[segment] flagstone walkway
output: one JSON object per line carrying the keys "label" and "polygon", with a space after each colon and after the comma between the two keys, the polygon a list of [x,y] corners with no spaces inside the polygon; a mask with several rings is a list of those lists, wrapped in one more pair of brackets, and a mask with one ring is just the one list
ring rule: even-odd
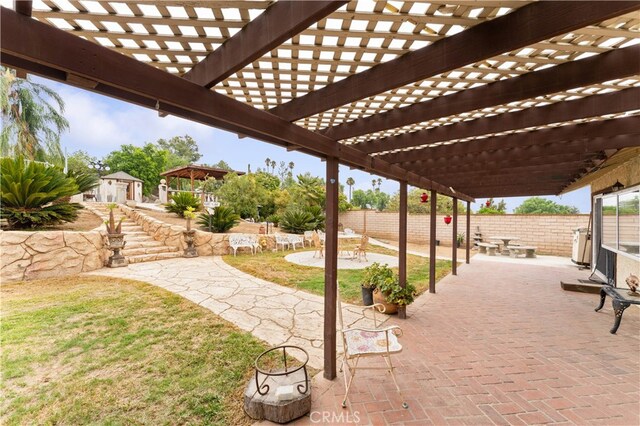
{"label": "flagstone walkway", "polygon": [[[179,258],[149,263],[132,264],[125,268],[110,269],[106,268],[92,272],[89,274],[126,278],[147,282],[182,296],[210,310],[221,317],[274,346],[286,343],[304,348],[310,355],[309,365],[315,368],[323,368],[323,328],[324,306],[322,297],[262,280],[240,271],[228,265],[219,257],[199,257],[190,259]],[[362,315],[362,307],[343,303],[345,325],[373,326],[372,321]]]}

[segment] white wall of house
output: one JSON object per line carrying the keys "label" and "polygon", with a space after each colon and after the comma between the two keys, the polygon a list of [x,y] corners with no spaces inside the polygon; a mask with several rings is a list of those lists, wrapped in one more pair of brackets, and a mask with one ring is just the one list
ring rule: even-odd
{"label": "white wall of house", "polygon": [[96,201],[101,202],[108,202],[125,203],[128,198],[128,189],[129,185],[133,185],[133,201],[142,202],[142,182],[130,181],[121,181],[116,179],[102,178],[100,180],[100,184],[97,188]]}

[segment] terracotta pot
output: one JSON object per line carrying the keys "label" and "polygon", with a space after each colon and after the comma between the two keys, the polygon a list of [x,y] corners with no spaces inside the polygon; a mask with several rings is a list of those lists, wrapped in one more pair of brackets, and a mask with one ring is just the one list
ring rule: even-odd
{"label": "terracotta pot", "polygon": [[385,309],[384,313],[389,315],[397,313],[398,306],[395,304],[388,303],[385,296],[377,289],[376,289],[373,294],[373,299],[374,303],[379,303],[383,305],[384,305]]}

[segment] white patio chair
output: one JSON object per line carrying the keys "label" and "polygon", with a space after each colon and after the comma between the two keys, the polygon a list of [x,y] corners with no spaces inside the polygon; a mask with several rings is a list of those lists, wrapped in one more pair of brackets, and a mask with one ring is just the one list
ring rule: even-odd
{"label": "white patio chair", "polygon": [[305,231],[304,234],[304,238],[305,244],[308,243],[309,245],[309,247],[313,247],[313,235],[314,231]]}
{"label": "white patio chair", "polygon": [[[337,297],[337,305],[339,323],[343,344],[343,355],[339,372],[343,372],[345,387],[345,395],[341,406],[345,408],[349,391],[357,370],[386,370],[390,373],[401,399],[404,399],[394,373],[394,367],[391,360],[391,355],[402,351],[402,347],[398,340],[402,335],[402,329],[395,325],[379,328],[376,313],[385,311],[384,305],[377,303],[363,308],[363,314],[370,308],[373,312],[374,328],[362,328],[356,327],[345,329],[343,319],[339,288],[339,283],[337,283],[338,290]],[[361,358],[380,356],[385,360],[386,367],[359,367],[358,364]],[[403,401],[403,408],[408,408],[408,404]],[[346,378],[348,369],[350,378]]]}
{"label": "white patio chair", "polygon": [[292,234],[288,234],[287,237],[290,244],[294,251],[296,249],[296,245],[300,245],[301,248],[304,248],[304,240],[303,236],[299,235]]}
{"label": "white patio chair", "polygon": [[276,246],[276,250],[277,252],[279,246],[282,246],[283,252],[284,250],[289,248],[290,244],[289,240],[287,236],[282,234],[276,233],[275,236]]}

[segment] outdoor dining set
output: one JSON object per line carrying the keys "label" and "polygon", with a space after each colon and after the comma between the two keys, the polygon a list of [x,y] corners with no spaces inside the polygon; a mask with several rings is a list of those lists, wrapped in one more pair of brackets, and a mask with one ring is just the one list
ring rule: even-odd
{"label": "outdoor dining set", "polygon": [[515,241],[519,241],[519,237],[509,236],[496,236],[488,239],[490,242],[477,242],[479,253],[494,256],[499,253],[503,256],[517,257],[523,255],[527,258],[535,258],[537,247],[524,245],[522,244],[512,242]]}

